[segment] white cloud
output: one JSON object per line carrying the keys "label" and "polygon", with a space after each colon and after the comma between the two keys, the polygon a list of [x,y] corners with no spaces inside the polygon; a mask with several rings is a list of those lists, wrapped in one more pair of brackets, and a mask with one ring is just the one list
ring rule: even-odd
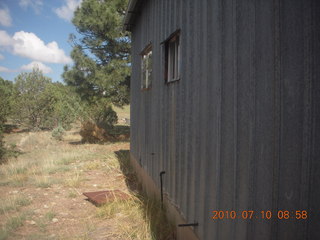
{"label": "white cloud", "polygon": [[6,31],[0,30],[0,47],[3,46],[1,47],[6,47],[11,45],[12,43],[12,38],[8,35]]}
{"label": "white cloud", "polygon": [[54,41],[49,43],[45,45],[45,43],[33,33],[21,31],[15,33],[13,37],[14,42],[13,49],[13,53],[17,55],[26,57],[31,59],[45,62],[58,63],[70,63],[71,59],[65,55],[64,51],[59,48],[58,44]]}
{"label": "white cloud", "polygon": [[43,4],[42,0],[20,0],[19,3],[20,7],[25,8],[23,9],[28,9],[26,8],[31,7],[37,15],[38,14],[42,11],[41,10]]}
{"label": "white cloud", "polygon": [[81,4],[82,0],[65,0],[65,5],[64,5],[59,8],[54,9],[54,11],[58,16],[59,17],[67,21],[71,21],[71,20],[73,16],[74,12],[79,5]]}
{"label": "white cloud", "polygon": [[3,8],[1,9],[0,10],[0,25],[7,27],[11,26],[12,25],[12,21],[9,10],[8,8]]}
{"label": "white cloud", "polygon": [[37,68],[43,72],[45,74],[52,72],[52,69],[48,66],[42,63],[43,62],[34,61],[26,65],[21,66],[21,70],[31,71],[35,68]]}
{"label": "white cloud", "polygon": [[16,33],[11,37],[4,31],[0,31],[0,47],[10,47],[10,50],[13,54],[24,57],[34,60],[43,62],[56,63],[71,63],[72,61],[70,57],[66,56],[63,50],[59,48],[58,44],[54,41],[46,44],[38,37],[33,33],[21,31]]}
{"label": "white cloud", "polygon": [[10,69],[6,67],[2,66],[0,66],[0,72],[4,72],[11,73],[25,71],[31,71],[35,68],[37,68],[43,72],[44,74],[51,73],[53,71],[50,67],[46,65],[41,62],[37,61],[32,61],[31,63],[24,65],[17,69]]}
{"label": "white cloud", "polygon": [[11,70],[5,67],[1,66],[0,67],[0,72],[14,72],[14,70]]}
{"label": "white cloud", "polygon": [[0,60],[3,60],[5,58],[1,53],[0,56]]}

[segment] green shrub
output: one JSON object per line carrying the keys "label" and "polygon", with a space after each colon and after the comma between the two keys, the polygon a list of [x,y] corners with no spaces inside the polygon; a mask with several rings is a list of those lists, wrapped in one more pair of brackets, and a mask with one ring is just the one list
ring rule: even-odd
{"label": "green shrub", "polygon": [[12,96],[13,86],[11,81],[5,80],[0,77],[0,164],[6,162],[5,158],[6,150],[4,146],[3,137],[4,128],[7,118],[11,111],[12,100]]}
{"label": "green shrub", "polygon": [[108,130],[114,126],[117,122],[118,120],[116,112],[115,112],[110,104],[107,100],[100,100],[93,103],[88,103],[85,105],[83,115],[82,122],[91,122],[97,125],[97,126],[106,130]]}
{"label": "green shrub", "polygon": [[11,117],[15,122],[24,125],[34,131],[39,131],[43,129],[52,129],[60,125],[65,129],[69,128],[71,124],[77,120],[81,111],[80,97],[73,91],[73,89],[60,83],[52,82],[50,78],[44,76],[41,70],[35,67],[32,72],[28,73],[24,72],[19,74],[15,79],[14,88],[14,104],[12,104]]}
{"label": "green shrub", "polygon": [[21,154],[23,153],[17,148],[16,144],[10,144],[9,147],[8,146],[5,150],[5,158],[7,159],[12,158],[16,158]]}
{"label": "green shrub", "polygon": [[116,112],[113,110],[111,106],[108,106],[103,109],[102,110],[97,120],[97,125],[102,128],[106,130],[110,129],[111,128],[116,124],[118,120]]}
{"label": "green shrub", "polygon": [[108,102],[101,101],[94,104],[87,106],[85,110],[86,116],[82,121],[81,129],[80,133],[83,142],[87,142],[91,143],[112,141],[116,140],[115,136],[109,133],[116,127],[114,126],[118,120],[117,113],[113,109],[111,105],[108,105]]}
{"label": "green shrub", "polygon": [[65,135],[65,129],[61,126],[57,126],[59,127],[54,128],[52,132],[52,137],[57,140],[61,141],[63,138],[64,133]]}

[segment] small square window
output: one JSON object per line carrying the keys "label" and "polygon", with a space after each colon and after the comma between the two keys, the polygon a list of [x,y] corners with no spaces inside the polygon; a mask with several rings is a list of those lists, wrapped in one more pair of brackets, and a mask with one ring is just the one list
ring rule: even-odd
{"label": "small square window", "polygon": [[152,47],[150,43],[142,52],[141,54],[142,58],[141,63],[141,70],[142,74],[141,79],[141,89],[150,89],[152,84]]}
{"label": "small square window", "polygon": [[170,82],[175,81],[180,79],[180,31],[176,31],[178,32],[173,33],[165,43],[165,66],[166,64],[165,73],[165,78],[167,82]]}

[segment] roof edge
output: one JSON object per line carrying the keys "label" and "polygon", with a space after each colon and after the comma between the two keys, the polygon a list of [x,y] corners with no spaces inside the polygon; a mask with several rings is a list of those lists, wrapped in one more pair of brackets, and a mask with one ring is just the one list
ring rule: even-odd
{"label": "roof edge", "polygon": [[143,0],[129,0],[127,11],[126,11],[123,23],[123,31],[130,31],[132,30],[133,22],[136,16],[139,12],[137,10],[138,6],[140,5]]}

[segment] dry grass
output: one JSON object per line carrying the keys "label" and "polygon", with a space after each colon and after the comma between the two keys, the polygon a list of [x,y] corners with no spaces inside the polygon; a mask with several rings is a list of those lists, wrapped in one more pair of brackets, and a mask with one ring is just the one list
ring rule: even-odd
{"label": "dry grass", "polygon": [[76,170],[76,171],[73,172],[71,176],[67,177],[64,184],[66,185],[64,186],[76,188],[81,186],[81,181],[82,183],[83,179],[80,172]]}
{"label": "dry grass", "polygon": [[[0,165],[0,189],[3,193],[0,197],[0,239],[112,239],[135,239],[139,240],[162,239],[170,239],[172,232],[172,227],[165,219],[157,201],[149,199],[143,195],[137,193],[137,188],[130,186],[127,182],[135,182],[137,179],[128,179],[134,176],[128,160],[129,142],[119,142],[102,145],[96,144],[81,144],[77,128],[65,134],[63,141],[57,141],[51,138],[51,132],[44,132],[30,133],[26,132],[7,135],[5,139],[8,144],[15,144],[21,153],[17,158],[10,159],[7,164]],[[86,201],[82,193],[100,190],[118,189],[130,195],[129,199],[125,201],[117,200],[101,206],[97,207]]]}
{"label": "dry grass", "polygon": [[115,228],[107,233],[109,234],[105,236],[107,240],[109,236],[118,239],[125,239],[132,240],[137,239],[141,240],[160,239],[174,239],[174,225],[168,222],[161,208],[159,201],[155,199],[150,199],[145,195],[139,195],[139,197],[133,196],[128,200],[117,200],[106,204],[99,208],[97,212],[97,217],[104,219],[112,219]]}
{"label": "dry grass", "polygon": [[149,224],[144,218],[143,214],[143,210],[141,207],[141,202],[136,199],[133,199],[125,201],[115,201],[105,205],[101,207],[97,212],[97,217],[104,219],[111,219],[114,224],[114,228],[105,236],[106,238],[111,237],[118,239],[137,239],[146,240],[153,239]]}
{"label": "dry grass", "polygon": [[0,202],[0,214],[7,214],[11,212],[12,211],[19,211],[19,210],[21,207],[30,205],[32,203],[32,199],[22,194],[18,196],[10,196]]}

